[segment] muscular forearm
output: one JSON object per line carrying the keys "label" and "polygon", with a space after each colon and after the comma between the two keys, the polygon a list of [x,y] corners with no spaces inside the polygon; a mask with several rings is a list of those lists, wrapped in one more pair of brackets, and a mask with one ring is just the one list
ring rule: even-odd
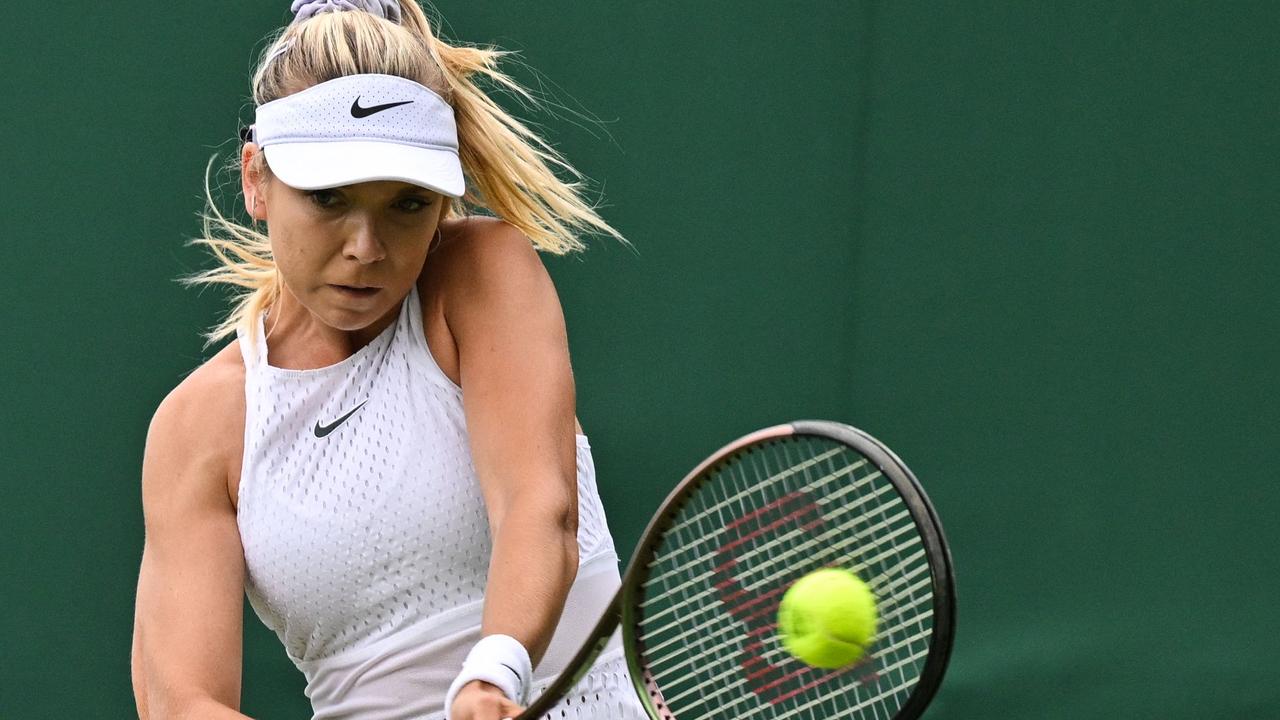
{"label": "muscular forearm", "polygon": [[560,617],[566,597],[577,573],[578,549],[574,524],[565,518],[576,516],[576,508],[551,507],[533,503],[522,505],[517,503],[512,506],[495,532],[481,631],[485,635],[498,633],[513,636],[525,646],[535,667],[546,651]]}

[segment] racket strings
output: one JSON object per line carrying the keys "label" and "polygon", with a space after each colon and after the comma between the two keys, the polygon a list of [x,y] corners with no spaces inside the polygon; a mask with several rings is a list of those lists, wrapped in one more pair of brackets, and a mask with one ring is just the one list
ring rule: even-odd
{"label": "racket strings", "polygon": [[[718,513],[731,503],[740,501],[757,491],[755,487],[747,487],[736,494],[724,498],[692,515],[673,524],[670,531],[678,531],[683,528],[693,525],[714,513]],[[760,479],[758,483],[780,483],[812,466],[839,454],[842,448],[834,448],[826,452],[780,471],[775,475]],[[857,465],[865,465],[866,461],[862,459]]]}
{"label": "racket strings", "polygon": [[[694,516],[673,524],[667,531],[669,537],[685,538],[685,531],[698,533],[696,522],[706,520],[712,512],[721,513],[733,503],[741,501],[755,489],[749,488],[734,496],[721,500]],[[704,536],[702,541],[697,540],[681,545],[677,544],[672,548],[670,553],[662,557],[664,564],[683,554],[689,554],[693,557],[682,567],[663,568],[663,573],[670,575],[681,574],[684,569],[697,565],[704,559],[698,550],[719,539],[713,536]],[[868,465],[864,459],[821,477],[799,488],[800,492],[809,492],[820,489],[826,484],[852,474]],[[762,483],[780,482],[799,470],[792,469],[758,481]],[[863,486],[872,479],[868,478],[863,481]],[[806,463],[806,465],[815,464],[817,460]],[[846,493],[854,490],[851,488],[845,488]],[[655,580],[662,579],[657,576],[650,576]]]}
{"label": "racket strings", "polygon": [[[704,687],[690,688],[681,695],[668,697],[668,702],[675,703],[698,691],[704,703],[717,700],[722,695],[739,689],[746,684],[746,679],[742,678],[737,667],[724,670],[719,674],[708,678],[709,687],[716,687],[720,689],[707,695]],[[891,625],[886,622],[884,633],[891,636],[902,636],[895,642],[878,648],[882,653],[886,651],[904,649],[916,644],[920,638],[919,634],[905,635],[898,631],[917,627],[922,619],[928,619],[932,614],[931,607]],[[762,653],[760,657],[767,660],[783,659],[789,656],[784,649],[777,647]],[[665,674],[653,676],[661,686],[677,675],[669,669]],[[894,620],[903,613],[899,612],[883,617],[882,621]],[[690,661],[698,659],[691,656]],[[912,606],[902,606],[907,609]]]}
{"label": "racket strings", "polygon": [[[831,504],[844,497],[862,491],[879,476],[878,472],[848,486],[816,500],[821,505]],[[687,571],[701,564],[705,559],[701,556],[695,555],[683,564],[665,568],[658,574],[651,574],[650,580],[657,582],[672,576],[687,576]],[[870,498],[865,497],[858,503],[860,505],[882,493],[892,492],[892,486],[885,485],[872,492]],[[852,506],[843,506],[830,513],[828,517],[834,517],[851,512],[856,508]],[[785,540],[788,536],[803,532],[799,527],[779,535],[777,540]],[[692,547],[680,548],[680,552],[686,552],[696,549]],[[674,558],[674,554],[663,560],[668,562]],[[837,479],[832,476],[821,480]],[[748,556],[740,556],[740,561]],[[805,490],[817,489],[805,487]],[[751,553],[757,553],[761,550],[755,550]]]}
{"label": "racket strings", "polygon": [[[921,601],[931,599],[926,595],[918,594],[932,583],[931,577],[926,577],[906,588],[903,594],[912,599],[906,603],[885,602],[879,604],[881,625],[898,616],[900,612],[885,613],[886,608],[894,607],[907,608],[913,607]],[[693,632],[703,632],[719,623],[720,628],[707,635],[706,640],[717,640],[741,630],[729,624],[706,621],[693,628]],[[646,643],[646,650],[651,653],[659,653],[685,639],[684,633],[677,630],[667,634],[665,640],[651,647]],[[694,663],[702,657],[690,654],[685,661],[669,667],[665,675],[654,676],[660,681],[670,679],[686,668],[684,666]],[[780,645],[762,653],[760,657],[785,656],[786,651]],[[657,632],[641,635],[642,639],[656,639],[663,636]],[[925,610],[925,619],[931,616],[932,610],[931,606]],[[678,648],[674,653],[668,654],[673,660],[679,653]],[[768,606],[767,611],[776,612],[776,606]],[[886,597],[886,594],[876,591],[876,597]],[[911,573],[916,574],[927,568],[918,568]],[[911,621],[918,624],[920,617],[913,617]],[[882,630],[881,635],[887,634]]]}
{"label": "racket strings", "polygon": [[[686,625],[693,617],[704,614],[716,615],[717,606],[709,604],[692,614],[686,613],[662,626],[647,631],[646,636],[660,634],[668,630]],[[784,565],[781,569],[758,579],[752,584],[742,586],[742,591],[751,593],[776,584],[781,578],[796,574],[792,568]],[[894,602],[895,596],[889,592],[903,576],[891,581],[889,585],[882,587],[878,584],[884,582],[885,575],[873,577],[870,584],[876,597],[888,598],[879,605],[882,610]],[[811,550],[819,543],[812,541],[784,553],[774,559],[793,561],[802,559],[806,550]],[[839,551],[850,545],[854,545],[859,537],[865,537],[869,531],[864,531],[845,541],[823,547],[825,555],[840,556]],[[900,548],[891,547],[867,561],[848,568],[856,572],[863,572],[870,563],[900,552]],[[706,584],[707,576],[701,576],[673,588],[677,591],[696,584]],[[924,559],[925,551],[921,549],[904,560],[909,563]],[[713,587],[689,598],[698,601],[717,591]],[[749,609],[753,603],[758,604],[767,597],[758,594],[754,599],[743,604],[743,609]],[[680,605],[662,611],[661,615],[679,614]],[[840,527],[823,534],[828,536],[837,535],[846,528]],[[901,534],[904,529],[900,528],[884,539],[891,539]],[[927,566],[917,565],[912,574],[927,570]],[[659,613],[646,619],[651,623],[657,621]],[[862,547],[875,547],[879,544],[878,540]],[[778,587],[776,595],[780,595],[784,588]],[[745,580],[745,574],[738,577],[739,581]],[[653,647],[650,651],[658,651],[661,647]]]}
{"label": "racket strings", "polygon": [[[872,706],[875,716],[891,717],[906,700],[919,672],[923,657],[928,654],[928,642],[932,629],[932,577],[914,520],[908,519],[892,531],[886,531],[885,537],[900,540],[888,549],[869,558],[864,554],[859,560],[847,559],[844,566],[855,568],[863,577],[892,578],[888,583],[872,582],[873,587],[887,585],[893,590],[878,597],[878,603],[885,607],[911,607],[927,601],[928,610],[907,618],[896,628],[882,628],[867,660],[871,674],[859,676],[858,690],[876,687],[897,674],[899,684],[880,692],[868,692],[869,696],[849,707],[840,707],[855,695],[834,694],[799,706],[805,708],[819,704],[839,714],[850,716]],[[901,494],[895,493],[892,498],[879,503],[873,511],[864,512],[861,526],[867,533],[892,526],[887,518],[892,509],[903,507]],[[911,582],[917,569],[921,578]],[[909,537],[903,538],[903,530],[911,530]],[[908,635],[913,626],[916,632]],[[878,548],[878,543],[868,546]]]}
{"label": "racket strings", "polygon": [[[767,705],[750,708],[752,696],[749,692],[743,692],[746,683],[742,680],[711,694],[699,694],[694,701],[682,708],[686,713],[697,707],[715,708],[716,714],[722,716],[730,712],[736,713],[733,717],[738,720],[776,709]],[[831,670],[808,668],[793,671],[791,676],[784,678],[801,684],[789,691],[794,696],[819,685],[826,685],[843,676],[856,676],[860,672],[868,672],[860,663],[849,667]],[[828,695],[819,695],[778,714],[765,715],[771,720],[807,709],[848,691],[847,687],[839,686]],[[871,706],[900,691],[901,687],[893,686],[886,690],[861,700],[848,709],[858,709]],[[892,671],[912,664],[926,656],[928,651],[926,647],[892,665],[881,668],[881,672]],[[900,640],[896,645],[906,647],[927,639],[927,633],[919,633]],[[720,698],[729,693],[738,696],[736,700],[725,701]],[[681,698],[688,697],[691,693],[687,691]],[[668,699],[669,703],[675,704],[676,699]],[[746,710],[738,711],[741,706],[746,706]],[[781,680],[775,680],[773,684],[781,684]]]}
{"label": "racket strings", "polygon": [[[896,628],[891,622],[917,606],[921,601],[928,600],[926,595],[905,603],[899,603],[895,611],[881,614],[880,620],[881,624],[880,635],[886,637],[894,635],[896,630],[905,628],[909,625],[919,627],[922,621],[932,618],[932,605],[904,620]],[[671,665],[662,672],[655,674],[655,678],[661,682],[668,681],[678,677],[680,673],[690,670],[697,661],[705,659],[702,655],[682,652],[678,647],[674,652],[668,653],[668,659],[674,660],[681,655],[685,655],[685,660]],[[780,645],[760,652],[761,659],[785,658],[789,655]],[[722,626],[719,630],[707,636],[704,640],[714,640],[727,635],[734,629],[730,626]],[[932,581],[927,578],[912,586],[908,591],[920,591]],[[886,645],[882,643],[877,649],[882,653],[896,649],[893,645]],[[673,644],[672,639],[668,639],[663,649],[668,645]],[[684,635],[675,635],[673,639],[683,639]]]}
{"label": "racket strings", "polygon": [[[675,517],[643,583],[638,633],[646,661],[671,711],[682,720],[699,718],[790,717],[809,711],[812,717],[891,717],[912,688],[932,633],[931,572],[913,518],[894,487],[873,463],[843,444],[817,438],[771,442],[735,456],[713,469]],[[881,625],[868,655],[852,666],[835,671],[817,670],[790,657],[777,640],[776,611],[783,590],[803,574],[828,565],[849,568],[868,581],[877,599]]]}
{"label": "racket strings", "polygon": [[[812,560],[812,556],[806,556],[805,552],[821,547],[824,555],[838,556],[840,551],[851,545],[856,545],[857,539],[866,537],[868,531],[862,531],[854,538],[850,538],[827,545],[823,545],[821,540],[805,542],[773,559],[775,568],[779,560]],[[760,589],[767,584],[792,573],[790,567],[784,565],[772,573],[757,580],[752,584],[742,586],[744,591],[748,592]],[[850,569],[856,572],[865,570],[871,562],[882,559],[894,552],[896,548],[890,548]],[[707,575],[699,575],[671,589],[677,592],[698,584],[706,584]],[[656,622],[660,617],[674,613],[679,608],[668,608],[649,617],[650,622]],[[692,600],[699,600],[716,592],[716,588],[710,587],[691,597]],[[848,528],[839,527],[822,534],[824,539],[838,536]],[[739,585],[748,573],[770,569],[767,564],[761,569],[750,570],[738,576]],[[879,540],[859,546],[865,549],[874,549],[879,547]],[[925,553],[921,550],[911,558],[922,558]],[[777,544],[770,544],[765,550],[773,549]],[[893,537],[902,534],[894,530]]]}
{"label": "racket strings", "polygon": [[[846,546],[854,544],[878,531],[882,534],[872,542],[860,545],[864,552],[879,547],[881,542],[893,539],[908,531],[914,530],[914,525],[909,524],[910,512],[903,509],[883,523],[867,528],[832,544],[830,541],[848,532],[850,524],[839,525],[772,558],[769,565],[762,564],[756,571],[781,566],[778,570],[742,588],[748,592],[757,590],[795,572],[793,568],[780,562],[784,560],[796,560],[815,547],[820,547],[828,554],[838,557]],[[756,556],[784,544],[789,538],[803,532],[797,529],[782,534],[758,548],[736,558],[740,562]],[[856,572],[865,570],[867,565],[905,549],[904,545],[892,547],[877,555],[850,568]],[[679,585],[667,588],[666,592],[678,592],[695,585],[707,585],[707,574],[694,575]],[[646,615],[647,624],[652,624],[662,617],[675,614],[685,607],[681,605],[674,605],[664,610]],[[689,620],[691,616],[686,614],[667,625],[651,629],[649,633],[656,634]],[[841,507],[828,515],[828,519],[850,513],[860,508],[860,504]],[[893,596],[883,591],[890,589],[877,587],[876,582],[884,578],[872,578],[871,584],[878,597],[888,597],[891,603]],[[708,587],[693,596],[689,600],[700,600],[716,592],[714,587]],[[892,489],[886,484],[866,497],[873,498]],[[922,549],[906,559],[912,561],[922,559],[925,553]],[[904,519],[909,523],[890,530],[891,524]],[[711,613],[718,608],[708,603],[701,612]],[[672,576],[669,571],[653,577],[660,579]],[[918,544],[918,536],[908,540],[908,544]],[[738,573],[738,581],[744,581],[747,573]],[[891,501],[900,505],[895,495]],[[917,570],[925,570],[928,566],[921,566]],[[835,495],[844,494],[843,489]]]}
{"label": "racket strings", "polygon": [[[856,713],[866,708],[872,707],[914,687],[917,679],[913,676],[908,679],[879,693],[844,708],[845,713]],[[838,699],[847,691],[841,686],[824,695],[819,695],[789,710],[778,714],[765,716],[771,720],[779,720],[790,717],[828,701]],[[886,669],[902,671],[908,664],[913,666],[923,660],[928,654],[928,646],[926,645],[918,651]],[[755,710],[736,716],[741,720],[757,716],[769,709],[761,707]],[[914,637],[920,642],[926,641],[929,633],[921,633]],[[896,708],[885,708],[888,713],[882,717],[891,718]]]}

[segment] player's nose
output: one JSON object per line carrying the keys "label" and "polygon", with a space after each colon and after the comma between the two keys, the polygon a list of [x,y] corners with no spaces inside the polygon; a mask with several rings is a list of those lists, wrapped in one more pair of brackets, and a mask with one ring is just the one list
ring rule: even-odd
{"label": "player's nose", "polygon": [[348,229],[343,248],[344,257],[363,264],[368,264],[384,259],[386,255],[385,245],[380,241],[375,224],[371,218],[366,216],[354,218]]}

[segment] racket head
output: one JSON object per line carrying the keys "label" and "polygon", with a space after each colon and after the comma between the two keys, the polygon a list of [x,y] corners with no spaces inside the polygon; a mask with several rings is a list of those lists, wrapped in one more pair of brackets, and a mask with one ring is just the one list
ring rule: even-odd
{"label": "racket head", "polygon": [[[660,720],[801,717],[916,719],[937,691],[949,661],[956,621],[952,559],[937,514],[913,473],[886,445],[852,426],[820,420],[803,420],[759,430],[726,445],[701,463],[673,490],[646,529],[628,567],[620,593],[622,636],[632,680],[651,717]],[[863,659],[839,671],[811,668],[783,651],[776,630],[776,605],[789,584],[812,570],[832,566],[851,568],[870,585],[877,598],[881,624]]]}

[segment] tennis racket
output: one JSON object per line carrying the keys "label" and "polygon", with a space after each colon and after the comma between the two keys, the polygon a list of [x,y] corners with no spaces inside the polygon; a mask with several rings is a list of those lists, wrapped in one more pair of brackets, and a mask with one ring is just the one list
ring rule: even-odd
{"label": "tennis racket", "polygon": [[[653,720],[781,720],[785,718],[832,718],[914,720],[922,714],[942,680],[949,659],[954,629],[954,584],[951,559],[938,518],[914,475],[892,451],[866,433],[846,425],[823,421],[798,421],[753,432],[725,446],[698,465],[668,496],[642,536],[612,603],[568,668],[518,718],[532,720],[542,717],[582,678],[621,622],[623,651],[638,695]],[[795,580],[817,569],[834,566],[853,571],[870,585],[878,603],[879,627],[865,654],[856,663],[833,671],[811,667],[789,655],[777,637],[776,614],[783,593]]]}

